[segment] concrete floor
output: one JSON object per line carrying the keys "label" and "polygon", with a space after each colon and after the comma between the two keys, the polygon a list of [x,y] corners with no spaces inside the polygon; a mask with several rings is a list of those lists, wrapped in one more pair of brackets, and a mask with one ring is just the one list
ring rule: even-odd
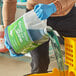
{"label": "concrete floor", "polygon": [[30,67],[29,63],[25,62],[27,63],[20,61],[18,61],[13,59],[2,57],[0,55],[0,76],[22,76],[26,74],[30,73]]}

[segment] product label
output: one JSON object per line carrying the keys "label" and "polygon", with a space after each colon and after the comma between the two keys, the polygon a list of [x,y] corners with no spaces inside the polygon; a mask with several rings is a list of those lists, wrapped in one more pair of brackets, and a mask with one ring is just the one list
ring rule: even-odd
{"label": "product label", "polygon": [[11,44],[14,50],[18,53],[25,52],[29,50],[26,48],[30,48],[27,46],[30,46],[28,45],[32,43],[32,40],[30,38],[27,30],[24,23],[23,17],[20,18],[8,27],[8,33]]}
{"label": "product label", "polygon": [[5,47],[4,42],[4,38],[0,38],[0,49],[4,49],[4,45]]}

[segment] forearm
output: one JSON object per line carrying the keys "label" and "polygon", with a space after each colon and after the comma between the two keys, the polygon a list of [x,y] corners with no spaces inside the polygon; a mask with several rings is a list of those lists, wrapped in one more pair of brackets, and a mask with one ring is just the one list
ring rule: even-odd
{"label": "forearm", "polygon": [[66,9],[66,7],[69,7],[70,9],[70,6],[75,4],[75,0],[57,0],[53,2],[56,6],[57,10],[58,11],[55,13],[60,13],[61,11]]}
{"label": "forearm", "polygon": [[15,19],[16,6],[16,0],[3,0],[3,12],[2,10],[3,15],[3,19],[4,27],[6,27],[6,26],[11,24]]}

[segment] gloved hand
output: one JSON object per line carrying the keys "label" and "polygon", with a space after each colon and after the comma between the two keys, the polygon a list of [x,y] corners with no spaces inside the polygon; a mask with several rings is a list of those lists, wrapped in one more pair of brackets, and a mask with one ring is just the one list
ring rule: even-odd
{"label": "gloved hand", "polygon": [[9,50],[10,56],[15,57],[25,56],[22,54],[16,54],[14,50],[9,46],[7,40],[6,42],[6,37],[4,37],[5,41],[5,45],[8,50]]}
{"label": "gloved hand", "polygon": [[47,19],[48,17],[57,11],[56,7],[54,3],[49,4],[48,5],[46,4],[39,4],[34,7],[34,11],[40,19],[41,20]]}

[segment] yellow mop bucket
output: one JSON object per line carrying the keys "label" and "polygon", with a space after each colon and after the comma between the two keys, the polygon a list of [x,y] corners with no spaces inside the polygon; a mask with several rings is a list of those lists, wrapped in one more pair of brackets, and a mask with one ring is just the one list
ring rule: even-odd
{"label": "yellow mop bucket", "polygon": [[69,76],[76,76],[76,38],[68,37],[64,37],[65,45],[65,64],[69,66],[69,71],[68,72]]}
{"label": "yellow mop bucket", "polygon": [[65,76],[76,76],[76,63],[75,65],[76,61],[76,38],[68,37],[64,37],[65,47],[65,64],[69,67],[68,70],[62,71],[59,70],[55,68],[54,70],[53,68],[53,71],[49,73],[36,74],[24,75],[27,76],[60,76],[60,74],[61,72],[61,76],[64,76],[64,72],[65,72]]}
{"label": "yellow mop bucket", "polygon": [[[58,69],[54,68],[52,72],[46,73],[37,74],[33,74],[25,75],[26,76],[60,76],[60,71]],[[61,76],[66,76],[68,76],[68,71],[65,71],[65,75],[64,74],[63,70],[62,72],[61,70]]]}

